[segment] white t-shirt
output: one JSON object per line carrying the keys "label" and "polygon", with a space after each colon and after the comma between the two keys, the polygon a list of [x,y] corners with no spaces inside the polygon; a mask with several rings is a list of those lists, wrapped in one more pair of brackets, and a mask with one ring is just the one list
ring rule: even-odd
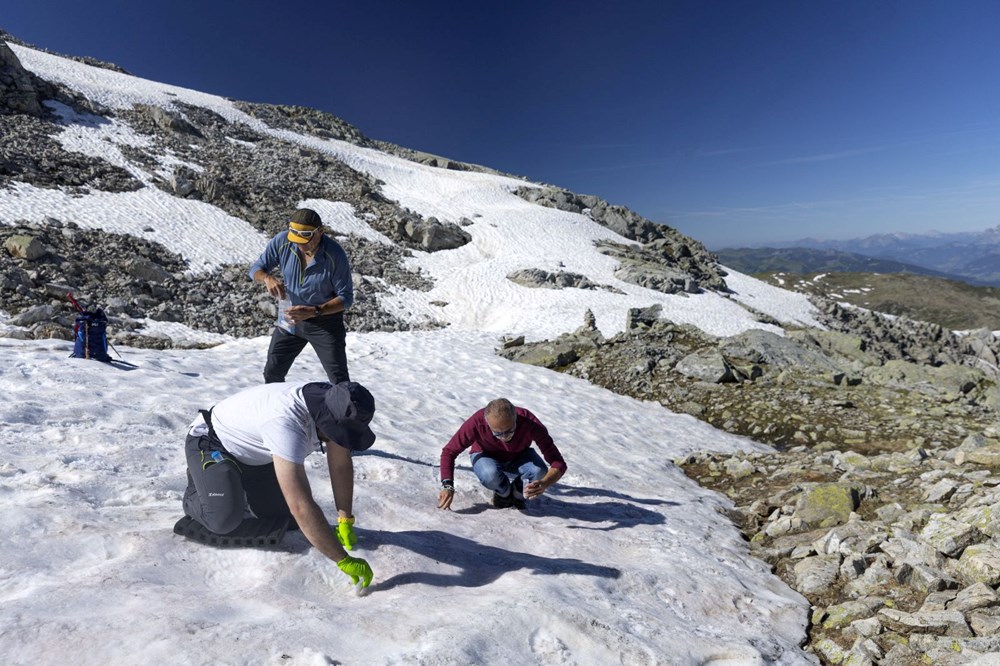
{"label": "white t-shirt", "polygon": [[[263,465],[273,462],[272,455],[302,465],[309,454],[321,449],[315,426],[302,394],[302,387],[309,382],[263,384],[246,389],[223,400],[213,407],[211,415],[213,428],[227,451],[240,461],[249,465]],[[189,429],[191,434],[198,435],[207,431],[200,413]]]}

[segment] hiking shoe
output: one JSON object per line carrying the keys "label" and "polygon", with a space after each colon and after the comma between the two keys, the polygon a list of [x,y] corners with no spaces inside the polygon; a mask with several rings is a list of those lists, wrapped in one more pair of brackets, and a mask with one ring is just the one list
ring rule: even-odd
{"label": "hiking shoe", "polygon": [[512,484],[513,487],[511,495],[511,506],[519,510],[526,510],[526,502],[523,493],[523,480],[521,477],[517,477]]}
{"label": "hiking shoe", "polygon": [[505,496],[501,496],[495,492],[494,492],[492,500],[492,505],[497,508],[508,508],[512,506],[514,502],[513,493],[511,493]]}

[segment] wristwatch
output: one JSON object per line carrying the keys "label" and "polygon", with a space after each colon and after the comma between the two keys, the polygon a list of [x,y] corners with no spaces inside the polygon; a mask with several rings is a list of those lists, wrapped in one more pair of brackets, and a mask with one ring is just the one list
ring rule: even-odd
{"label": "wristwatch", "polygon": [[314,306],[314,316],[319,316],[322,314],[321,310],[321,306]]}

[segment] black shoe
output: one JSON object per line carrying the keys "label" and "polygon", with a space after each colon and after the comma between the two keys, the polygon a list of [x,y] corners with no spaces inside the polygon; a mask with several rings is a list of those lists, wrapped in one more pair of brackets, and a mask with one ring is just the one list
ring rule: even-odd
{"label": "black shoe", "polygon": [[526,510],[526,505],[525,498],[523,494],[523,481],[521,477],[517,477],[513,483],[513,489],[511,495],[511,505],[518,510]]}
{"label": "black shoe", "polygon": [[492,505],[497,508],[510,508],[514,503],[513,492],[505,496],[501,496],[495,492],[494,492],[492,500]]}

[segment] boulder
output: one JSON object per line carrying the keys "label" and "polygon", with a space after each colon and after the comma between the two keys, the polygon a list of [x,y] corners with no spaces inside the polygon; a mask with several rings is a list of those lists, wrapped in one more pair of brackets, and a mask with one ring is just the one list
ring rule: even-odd
{"label": "boulder", "polygon": [[851,515],[860,505],[860,494],[857,488],[851,484],[831,483],[815,484],[803,492],[796,503],[795,510],[795,515],[802,520],[803,524],[814,527],[830,527],[848,522]]}
{"label": "boulder", "polygon": [[839,555],[828,555],[824,556],[808,557],[794,564],[794,573],[796,584],[796,590],[807,596],[821,594],[834,585],[838,578],[841,559]]}
{"label": "boulder", "polygon": [[34,76],[23,67],[16,55],[4,41],[0,40],[0,115],[11,114],[26,114],[39,117],[43,112],[40,96],[36,88]]}
{"label": "boulder", "polygon": [[968,546],[983,540],[985,536],[973,526],[955,519],[950,516],[936,515],[931,517],[920,534],[921,539],[930,544],[941,553],[949,557],[959,557]]}
{"label": "boulder", "polygon": [[9,238],[5,241],[5,247],[8,253],[13,257],[25,259],[29,261],[34,261],[44,256],[46,252],[43,244],[37,237],[24,235],[17,235]]}
{"label": "boulder", "polygon": [[877,611],[885,606],[885,600],[877,597],[867,597],[862,599],[848,601],[826,608],[819,623],[826,629],[831,630],[844,628],[858,621],[873,616]]}
{"label": "boulder", "polygon": [[725,358],[721,353],[714,349],[706,349],[690,354],[681,359],[673,368],[677,372],[687,377],[701,381],[716,383],[729,383],[741,381],[743,377]]}
{"label": "boulder", "polygon": [[951,364],[947,364],[937,367],[898,360],[890,360],[881,366],[866,368],[863,373],[864,379],[872,384],[916,390],[932,395],[951,396],[960,396],[969,393],[985,379],[983,372],[970,367]]}
{"label": "boulder", "polygon": [[939,636],[960,637],[969,637],[973,635],[961,612],[953,611],[942,611],[909,613],[895,609],[883,608],[876,613],[878,618],[886,628],[895,631],[911,633],[925,633]]}
{"label": "boulder", "polygon": [[1000,606],[1000,595],[990,586],[984,582],[977,582],[972,585],[962,590],[957,594],[952,602],[948,604],[948,609],[965,613],[983,608]]}
{"label": "boulder", "polygon": [[991,586],[1000,585],[1000,548],[990,544],[973,544],[964,549],[954,569],[956,574],[969,584],[981,583]]}

